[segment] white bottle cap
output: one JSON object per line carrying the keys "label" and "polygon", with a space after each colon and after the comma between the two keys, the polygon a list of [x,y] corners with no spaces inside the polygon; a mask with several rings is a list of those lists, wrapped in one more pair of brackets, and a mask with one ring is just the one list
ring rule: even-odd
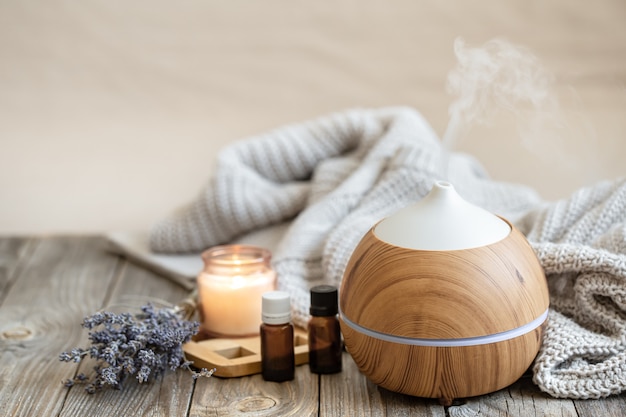
{"label": "white bottle cap", "polygon": [[291,316],[291,312],[290,297],[288,293],[281,291],[272,291],[263,294],[262,299],[262,322],[268,324],[284,324],[290,322]]}

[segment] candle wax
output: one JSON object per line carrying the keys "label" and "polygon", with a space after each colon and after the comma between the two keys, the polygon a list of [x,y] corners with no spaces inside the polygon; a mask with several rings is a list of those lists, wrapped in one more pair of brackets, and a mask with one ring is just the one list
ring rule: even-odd
{"label": "candle wax", "polygon": [[220,336],[245,336],[258,334],[261,321],[262,295],[266,292],[274,290],[275,286],[275,273],[272,269],[247,275],[222,276],[203,272],[198,277],[198,290],[204,316],[202,326],[203,330],[213,335]]}

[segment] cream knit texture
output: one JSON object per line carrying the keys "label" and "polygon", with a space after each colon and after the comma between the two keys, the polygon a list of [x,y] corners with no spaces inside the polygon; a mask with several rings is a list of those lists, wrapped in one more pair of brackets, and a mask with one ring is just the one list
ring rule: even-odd
{"label": "cream knit texture", "polygon": [[309,288],[322,283],[339,286],[348,259],[364,234],[380,219],[422,198],[437,179],[448,179],[466,200],[513,221],[528,238],[546,272],[551,292],[551,310],[542,348],[534,364],[534,381],[542,390],[556,397],[598,398],[622,392],[626,387],[626,180],[605,182],[578,192],[568,199],[554,203],[543,202],[532,189],[521,185],[498,182],[490,179],[477,161],[467,155],[448,153],[425,120],[412,108],[399,108],[352,110],[289,126],[235,143],[219,153],[215,171],[197,199],[154,226],[150,238],[151,249],[156,252],[177,253],[199,251],[215,245],[227,243],[246,233],[290,221],[290,225],[274,252],[273,265],[278,274],[278,288],[291,294],[294,323],[303,326],[308,319]]}

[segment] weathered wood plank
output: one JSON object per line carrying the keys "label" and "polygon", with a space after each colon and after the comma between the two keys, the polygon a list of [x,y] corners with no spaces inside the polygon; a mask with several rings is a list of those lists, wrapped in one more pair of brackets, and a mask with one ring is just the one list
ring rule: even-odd
{"label": "weathered wood plank", "polygon": [[626,416],[626,397],[624,393],[620,395],[598,400],[579,400],[573,401],[579,416],[584,416],[621,417]]}
{"label": "weathered wood plank", "polygon": [[525,375],[509,387],[490,394],[465,400],[465,404],[448,408],[450,417],[465,416],[523,416],[527,417],[538,416],[550,416],[575,417],[580,415],[577,411],[572,400],[566,399],[555,399],[542,392],[532,382],[530,373]]}
{"label": "weathered wood plank", "polygon": [[311,373],[306,365],[301,365],[296,368],[295,380],[281,383],[263,381],[260,374],[245,377],[224,379],[220,378],[201,379],[197,381],[189,416],[194,417],[223,416],[293,416],[302,417],[318,415],[318,376]]}
{"label": "weathered wood plank", "polygon": [[355,416],[574,416],[622,416],[626,407],[626,395],[599,400],[578,401],[554,399],[539,391],[527,374],[509,388],[488,395],[458,401],[459,405],[443,408],[435,400],[418,398],[395,393],[377,387],[360,374],[350,356],[345,352],[343,373],[319,376],[310,373],[306,365],[298,367],[294,381],[279,384],[263,381],[260,375],[231,379],[206,378],[195,381],[185,371],[169,372],[148,385],[127,381],[123,390],[108,390],[89,396],[78,386],[68,390],[60,382],[74,375],[80,365],[58,362],[58,353],[75,346],[85,346],[87,333],[80,325],[83,317],[100,309],[103,303],[123,304],[126,311],[140,306],[150,296],[176,303],[187,295],[187,291],[170,281],[107,253],[102,238],[59,237],[40,239],[0,239],[0,283],[6,292],[0,301],[0,415],[16,416],[51,415],[66,417],[77,415],[102,416],[136,415],[197,417],[230,415]]}
{"label": "weathered wood plank", "polygon": [[359,371],[351,356],[344,351],[343,358],[343,369],[341,373],[321,376],[320,389],[320,416],[331,416],[335,415],[350,416],[431,416],[442,417],[446,416],[444,407],[438,404],[437,400],[420,398],[396,393],[383,389],[370,382]]}
{"label": "weathered wood plank", "polygon": [[24,264],[24,260],[31,252],[36,245],[34,239],[14,237],[0,239],[0,305],[5,297],[8,289],[15,279],[16,271],[19,266]]}
{"label": "weathered wood plank", "polygon": [[[125,415],[140,416],[186,416],[194,386],[194,381],[190,373],[180,370],[175,372],[168,371],[161,377],[149,383],[140,384],[134,379],[126,380],[122,390],[107,390],[91,395],[86,393],[80,385],[71,388],[64,406],[61,416],[89,415],[94,417],[103,416],[121,416]],[[158,306],[159,300],[175,304],[187,296],[188,292],[177,284],[131,263],[125,263],[109,300],[109,309],[119,312],[123,311],[134,312],[147,302],[152,301]],[[81,371],[87,373],[88,371],[81,367]]]}
{"label": "weathered wood plank", "polygon": [[134,381],[126,381],[122,390],[106,389],[94,394],[88,394],[82,390],[80,386],[71,388],[66,402],[60,416],[181,416],[185,416],[193,384],[190,374],[181,371],[179,372],[168,372],[151,383],[139,384]]}
{"label": "weathered wood plank", "polygon": [[83,340],[80,324],[84,315],[99,308],[113,277],[118,260],[102,250],[102,238],[60,238],[42,239],[28,258],[23,260],[0,308],[0,381],[0,415],[21,416],[59,415],[67,392],[61,384],[62,380],[73,376],[74,367],[58,361],[59,353]]}

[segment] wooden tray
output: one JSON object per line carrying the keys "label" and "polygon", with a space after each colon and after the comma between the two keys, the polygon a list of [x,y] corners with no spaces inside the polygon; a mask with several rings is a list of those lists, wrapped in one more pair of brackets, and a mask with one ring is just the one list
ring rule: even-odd
{"label": "wooden tray", "polygon": [[[211,369],[215,368],[214,376],[223,377],[236,377],[255,374],[261,371],[260,336],[244,338],[218,338],[187,342],[183,347],[186,357],[193,362],[195,367]],[[296,327],[294,333],[295,365],[308,364],[308,338],[305,330]]]}

